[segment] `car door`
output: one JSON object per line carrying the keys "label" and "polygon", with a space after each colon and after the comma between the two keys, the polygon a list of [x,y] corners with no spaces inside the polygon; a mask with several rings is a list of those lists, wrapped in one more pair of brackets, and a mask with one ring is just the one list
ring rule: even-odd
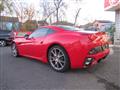
{"label": "car door", "polygon": [[35,56],[34,57],[42,60],[44,57],[46,44],[49,44],[44,41],[48,38],[49,38],[49,35],[55,33],[55,31],[51,29],[47,28],[41,28],[40,31],[39,37],[35,38],[33,43],[34,51],[34,55],[33,53],[31,54]]}
{"label": "car door", "polygon": [[24,56],[28,56],[29,52],[28,48],[29,46],[30,44],[31,46],[32,40],[33,39],[20,38],[17,39],[18,42],[17,43],[18,49],[20,54]]}
{"label": "car door", "polygon": [[44,39],[46,38],[48,30],[50,29],[46,28],[41,28],[39,29],[38,29],[29,36],[29,39],[31,40],[31,44],[30,42],[28,47],[27,48],[27,49],[29,52],[28,53],[29,57],[37,58],[41,59],[42,57],[42,51],[43,53],[42,48],[44,45]]}

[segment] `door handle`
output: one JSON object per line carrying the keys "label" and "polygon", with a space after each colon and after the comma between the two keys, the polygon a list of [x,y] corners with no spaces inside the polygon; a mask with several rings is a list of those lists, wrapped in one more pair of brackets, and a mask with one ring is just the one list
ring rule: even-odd
{"label": "door handle", "polygon": [[43,41],[39,42],[42,44],[43,44]]}
{"label": "door handle", "polygon": [[21,42],[18,43],[19,45],[23,43]]}

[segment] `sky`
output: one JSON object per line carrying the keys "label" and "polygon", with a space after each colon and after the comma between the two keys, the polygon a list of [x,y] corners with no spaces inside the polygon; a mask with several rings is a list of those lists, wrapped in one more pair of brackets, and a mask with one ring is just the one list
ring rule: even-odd
{"label": "sky", "polygon": [[[74,17],[77,9],[75,8],[80,7],[82,8],[79,15],[78,19],[77,24],[83,25],[89,22],[93,22],[95,20],[109,20],[114,22],[115,20],[115,12],[108,11],[104,11],[104,0],[82,0],[84,1],[80,4],[75,2],[75,0],[65,0],[65,1],[68,5],[68,7],[66,11],[66,15],[65,20],[70,21],[68,22],[72,22],[74,21]],[[35,8],[38,8],[39,6],[39,4],[40,0],[26,0],[27,3],[35,5]]]}

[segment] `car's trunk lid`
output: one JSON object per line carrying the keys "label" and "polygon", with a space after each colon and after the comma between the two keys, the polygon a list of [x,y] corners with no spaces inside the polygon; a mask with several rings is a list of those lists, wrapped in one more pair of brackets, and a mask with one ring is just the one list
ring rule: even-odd
{"label": "car's trunk lid", "polygon": [[108,42],[108,38],[109,39],[106,33],[105,32],[91,31],[85,31],[81,30],[83,31],[76,31],[78,32],[82,35],[88,37],[88,38],[91,42],[98,43],[103,43]]}

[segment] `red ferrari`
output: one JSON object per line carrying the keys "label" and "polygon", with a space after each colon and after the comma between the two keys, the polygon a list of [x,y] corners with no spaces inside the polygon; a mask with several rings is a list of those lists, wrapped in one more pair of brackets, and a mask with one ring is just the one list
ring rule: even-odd
{"label": "red ferrari", "polygon": [[57,25],[55,26],[44,26],[36,30],[31,34],[29,35],[25,35],[25,37],[23,38],[16,38],[14,39],[11,47],[12,53],[12,55],[16,57],[19,56],[23,56],[32,58],[43,61],[43,62],[48,63],[49,63],[52,68],[57,71],[62,72],[63,72],[69,69],[70,68],[74,69],[77,68],[86,68],[93,65],[102,60],[108,55],[110,51],[109,48],[108,38],[106,34],[104,32],[90,31],[81,30],[78,28],[70,26],[61,25]]}

